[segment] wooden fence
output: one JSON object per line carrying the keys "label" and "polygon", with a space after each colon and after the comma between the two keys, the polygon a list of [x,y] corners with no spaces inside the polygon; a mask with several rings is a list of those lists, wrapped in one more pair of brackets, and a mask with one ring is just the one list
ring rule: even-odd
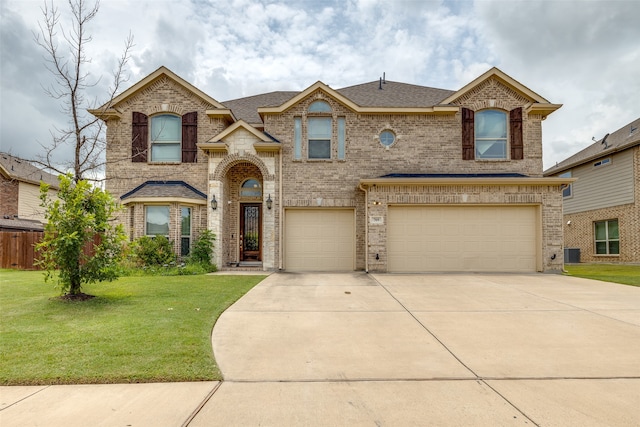
{"label": "wooden fence", "polygon": [[0,267],[5,268],[27,270],[35,270],[39,269],[33,264],[36,257],[35,244],[41,241],[44,235],[44,232],[14,232],[2,231],[0,234]]}
{"label": "wooden fence", "polygon": [[[35,244],[40,242],[44,235],[44,232],[16,232],[0,231],[0,268],[27,270],[40,270],[34,263],[37,258]],[[93,245],[90,241],[84,248],[84,254],[91,255],[93,252]],[[93,243],[98,245],[100,237],[96,235]]]}

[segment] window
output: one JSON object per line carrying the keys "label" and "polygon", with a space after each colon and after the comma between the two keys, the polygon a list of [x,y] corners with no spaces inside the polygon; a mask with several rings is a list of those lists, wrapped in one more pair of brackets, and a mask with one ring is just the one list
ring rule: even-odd
{"label": "window", "polygon": [[310,105],[308,111],[311,113],[331,113],[332,111],[330,106],[327,102],[323,101],[316,101],[311,104]]}
{"label": "window", "polygon": [[[567,186],[563,188],[562,192],[563,198],[567,198],[572,196],[572,184],[568,184]],[[559,175],[559,177],[564,178],[570,178],[572,177],[572,173],[573,172],[569,171]]]}
{"label": "window", "polygon": [[146,206],[145,211],[146,222],[145,235],[163,235],[169,238],[169,226],[170,210],[169,206]]}
{"label": "window", "polygon": [[599,221],[594,223],[595,244],[596,254],[603,255],[619,255],[619,238],[618,219],[613,219],[615,220]]}
{"label": "window", "polygon": [[191,208],[187,207],[181,207],[181,256],[185,256],[189,255],[190,251],[191,233]]}
{"label": "window", "polygon": [[607,165],[611,163],[611,158],[606,158],[604,159],[603,159],[594,163],[593,165],[594,167],[598,167]]}
{"label": "window", "polygon": [[395,141],[396,138],[394,133],[389,130],[385,130],[380,133],[379,138],[380,142],[383,146],[388,147],[392,145]]}
{"label": "window", "polygon": [[307,121],[308,129],[308,159],[331,159],[331,142],[332,118],[328,117],[309,117]]}
{"label": "window", "polygon": [[262,190],[260,182],[256,179],[252,178],[247,180],[241,185],[240,192],[240,197],[243,198],[262,199]]}
{"label": "window", "polygon": [[180,162],[182,157],[181,152],[181,138],[182,122],[180,117],[176,116],[163,114],[157,116],[151,117],[151,162]]}
{"label": "window", "polygon": [[475,114],[475,153],[476,159],[507,159],[507,113],[495,110],[483,110]]}

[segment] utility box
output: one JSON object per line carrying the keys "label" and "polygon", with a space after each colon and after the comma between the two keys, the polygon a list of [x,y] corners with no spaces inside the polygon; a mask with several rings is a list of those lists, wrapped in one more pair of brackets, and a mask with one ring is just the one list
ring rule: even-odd
{"label": "utility box", "polygon": [[576,263],[580,263],[580,249],[578,248],[565,248],[564,251],[564,262],[572,264]]}

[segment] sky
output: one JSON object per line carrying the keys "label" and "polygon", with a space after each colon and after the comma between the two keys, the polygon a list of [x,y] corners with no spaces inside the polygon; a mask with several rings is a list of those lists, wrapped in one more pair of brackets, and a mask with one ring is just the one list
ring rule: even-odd
{"label": "sky", "polygon": [[[124,90],[163,65],[220,102],[275,90],[302,91],[319,80],[335,89],[378,80],[384,73],[387,80],[452,90],[457,90],[494,66],[561,108],[543,121],[543,162],[546,169],[627,124],[640,116],[640,0],[478,0],[474,1],[336,0],[279,1],[237,0],[102,0],[98,14],[87,28],[93,39],[86,49],[89,78],[98,81],[87,93],[96,105],[105,102],[113,71],[130,32],[135,42],[128,65]],[[0,0],[0,150],[22,158],[34,158],[52,143],[51,132],[69,126],[69,117],[61,112],[62,102],[47,96],[44,89],[52,85],[52,75],[46,70],[45,51],[33,40],[43,19],[43,0]],[[53,0],[61,14],[61,23],[68,29],[68,1]],[[72,160],[72,147],[65,147],[57,152],[59,162]]]}

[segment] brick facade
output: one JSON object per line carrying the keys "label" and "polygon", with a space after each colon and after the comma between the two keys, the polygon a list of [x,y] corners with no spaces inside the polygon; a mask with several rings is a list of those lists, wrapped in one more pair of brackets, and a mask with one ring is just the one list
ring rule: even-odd
{"label": "brick facade", "polygon": [[[166,73],[120,100],[117,106],[119,118],[108,119],[107,188],[117,198],[148,180],[181,180],[207,195],[207,204],[193,204],[194,235],[205,226],[216,234],[215,262],[222,267],[239,261],[240,214],[243,203],[256,202],[262,204],[262,265],[265,270],[275,270],[283,266],[283,213],[287,208],[355,208],[355,268],[359,270],[386,271],[385,231],[367,226],[366,212],[386,218],[388,204],[422,204],[534,205],[538,207],[540,233],[538,271],[559,271],[562,267],[562,205],[560,185],[557,181],[527,185],[407,185],[372,188],[361,186],[360,181],[395,173],[414,174],[506,174],[542,178],[541,114],[530,112],[523,114],[523,158],[519,160],[463,160],[461,141],[462,120],[459,106],[476,111],[491,108],[507,112],[532,104],[531,92],[517,90],[494,76],[487,77],[449,103],[448,109],[416,112],[413,108],[363,112],[345,102],[331,88],[323,87],[303,93],[287,108],[262,114],[264,134],[244,122],[237,122],[230,128],[225,120],[208,112],[221,106],[208,101]],[[173,112],[179,115],[193,111],[198,111],[198,150],[196,163],[164,164],[131,162],[132,114],[135,110],[149,116],[161,112]],[[331,159],[307,159],[307,119],[315,115],[332,118]],[[164,204],[161,199],[131,203],[128,212],[121,217],[133,239],[144,234],[144,206],[149,203]],[[248,199],[240,197],[240,187],[247,178],[255,178],[262,185],[262,197]],[[302,158],[295,159],[294,122],[300,119]],[[345,122],[344,159],[338,157],[338,120]],[[331,113],[309,113],[309,105],[318,100],[326,101],[331,108]],[[391,146],[382,146],[379,137],[383,130],[391,130],[397,138]],[[178,228],[180,202],[171,200],[171,222]],[[218,209],[212,210],[209,203],[215,195]],[[272,209],[266,208],[267,197],[273,201]],[[376,253],[382,255],[377,260],[371,256]]]}
{"label": "brick facade", "polygon": [[[633,147],[634,157],[633,163],[635,182],[634,193],[635,203],[628,204],[564,215],[563,223],[566,248],[580,248],[580,262],[628,263],[640,263],[640,186],[638,177],[640,177],[640,146]],[[600,255],[595,253],[595,240],[594,223],[598,221],[611,220],[618,219],[619,234],[619,255]]]}

